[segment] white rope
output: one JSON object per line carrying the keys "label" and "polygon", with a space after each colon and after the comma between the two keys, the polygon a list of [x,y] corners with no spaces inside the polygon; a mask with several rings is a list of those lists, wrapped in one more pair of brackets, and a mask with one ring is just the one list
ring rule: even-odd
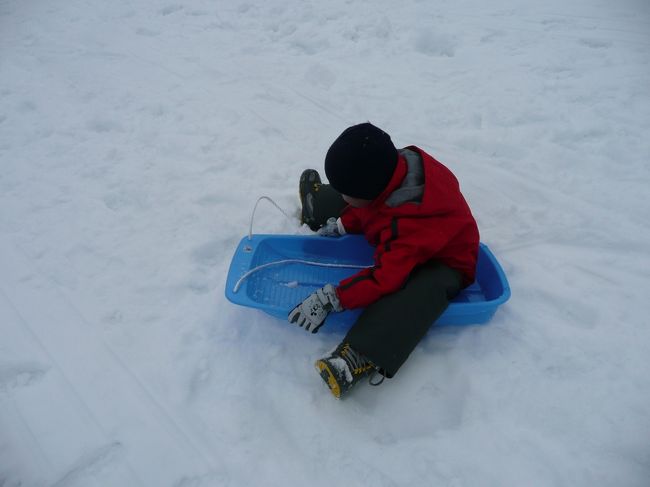
{"label": "white rope", "polygon": [[[285,259],[260,265],[248,271],[240,277],[233,289],[233,293],[237,293],[243,282],[254,273],[258,271],[272,266],[286,264],[300,264],[324,267],[337,268],[348,268],[363,269],[373,267],[350,264],[339,264],[318,262],[298,259]],[[295,220],[277,204],[274,200],[267,196],[260,196],[256,202],[251,215],[249,227],[248,241],[252,240],[254,219],[258,204],[263,200],[267,200],[272,204],[288,219],[292,222]]]}
{"label": "white rope", "polygon": [[250,218],[249,230],[248,239],[251,240],[253,232],[253,225],[254,219],[258,204],[263,200],[266,200],[273,204],[283,215],[293,223],[294,219],[277,204],[274,200],[267,196],[260,196],[256,202]]}
{"label": "white rope", "polygon": [[255,272],[272,266],[284,264],[292,264],[292,263],[334,268],[346,268],[365,269],[373,266],[365,266],[350,264],[339,264],[310,261],[298,259],[286,259],[284,260],[276,261],[263,264],[252,269],[247,272],[238,280],[233,289],[233,293],[237,293],[242,283]]}

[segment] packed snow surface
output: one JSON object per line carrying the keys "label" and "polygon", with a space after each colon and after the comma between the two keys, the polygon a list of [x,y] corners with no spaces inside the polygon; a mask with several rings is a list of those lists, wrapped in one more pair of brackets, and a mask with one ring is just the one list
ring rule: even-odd
{"label": "packed snow surface", "polygon": [[[1,0],[0,11],[0,486],[357,486],[589,486],[646,487],[650,484],[650,7],[648,0],[448,1],[333,0],[329,1],[37,1]],[[254,310],[236,307],[224,299],[224,281],[234,247],[246,233],[255,198],[268,194],[293,216],[298,215],[297,180],[303,168],[321,168],[326,149],[343,128],[368,119],[391,134],[397,146],[420,145],[454,171],[479,223],[482,238],[499,257],[514,292],[489,325],[432,329],[396,377],[375,388],[362,383],[343,401],[333,399],[312,364],[343,337],[325,328],[316,336]],[[309,233],[266,203],[257,210],[256,233]]]}

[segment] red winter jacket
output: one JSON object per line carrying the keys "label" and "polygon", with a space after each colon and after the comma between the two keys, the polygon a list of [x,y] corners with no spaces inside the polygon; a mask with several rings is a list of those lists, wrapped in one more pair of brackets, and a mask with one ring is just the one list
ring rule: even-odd
{"label": "red winter jacket", "polygon": [[[462,273],[465,287],[474,281],[479,242],[479,233],[476,223],[462,194],[457,180],[450,170],[419,148],[411,146],[400,152],[399,160],[391,181],[383,193],[368,206],[362,208],[346,207],[341,214],[341,221],[346,233],[363,233],[368,241],[376,248],[374,255],[375,266],[362,271],[340,282],[336,292],[344,309],[349,309],[368,306],[382,296],[400,290],[413,268],[434,258]],[[395,198],[390,198],[404,183],[409,167],[405,155],[410,150],[412,155],[419,154],[424,172],[424,187],[418,199],[393,206]]]}

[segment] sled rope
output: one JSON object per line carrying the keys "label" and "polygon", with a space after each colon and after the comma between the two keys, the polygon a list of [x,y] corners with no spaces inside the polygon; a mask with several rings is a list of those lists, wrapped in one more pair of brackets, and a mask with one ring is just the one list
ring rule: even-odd
{"label": "sled rope", "polygon": [[233,293],[237,293],[243,282],[244,281],[253,274],[260,270],[276,265],[293,264],[300,264],[324,267],[337,268],[346,268],[365,269],[373,266],[366,266],[351,264],[343,264],[327,263],[312,261],[297,259],[286,259],[284,260],[276,261],[263,264],[252,269],[247,272],[238,280],[233,289]]}
{"label": "sled rope", "polygon": [[[245,280],[253,274],[261,270],[272,266],[290,264],[301,264],[315,266],[335,268],[346,268],[363,269],[373,267],[351,264],[342,264],[328,263],[297,259],[285,259],[263,264],[251,269],[241,276],[233,288],[233,293],[237,293]],[[253,230],[253,225],[256,211],[259,203],[263,200],[269,201],[273,205],[289,220],[293,223],[294,219],[271,198],[267,196],[262,196],[257,199],[252,212],[250,220],[249,228],[248,241],[252,240]]]}
{"label": "sled rope", "polygon": [[252,241],[254,219],[257,208],[260,201],[265,200],[269,201],[272,204],[289,220],[294,224],[294,219],[277,204],[274,200],[267,196],[260,196],[256,202],[252,211],[250,220],[249,229],[248,239]]}

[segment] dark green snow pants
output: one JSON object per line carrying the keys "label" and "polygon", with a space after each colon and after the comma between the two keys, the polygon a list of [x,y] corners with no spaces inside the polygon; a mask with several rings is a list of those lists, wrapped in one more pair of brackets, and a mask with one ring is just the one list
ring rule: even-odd
{"label": "dark green snow pants", "polygon": [[[381,298],[366,308],[348,332],[344,340],[355,350],[363,354],[384,371],[384,375],[391,377],[395,374],[427,332],[436,319],[444,312],[450,301],[458,294],[462,287],[462,276],[459,272],[437,261],[429,261],[413,270],[404,286],[396,292]],[[314,214],[320,224],[324,224],[328,218],[334,216],[338,217],[345,204],[339,193],[328,185],[322,185],[314,201]]]}

